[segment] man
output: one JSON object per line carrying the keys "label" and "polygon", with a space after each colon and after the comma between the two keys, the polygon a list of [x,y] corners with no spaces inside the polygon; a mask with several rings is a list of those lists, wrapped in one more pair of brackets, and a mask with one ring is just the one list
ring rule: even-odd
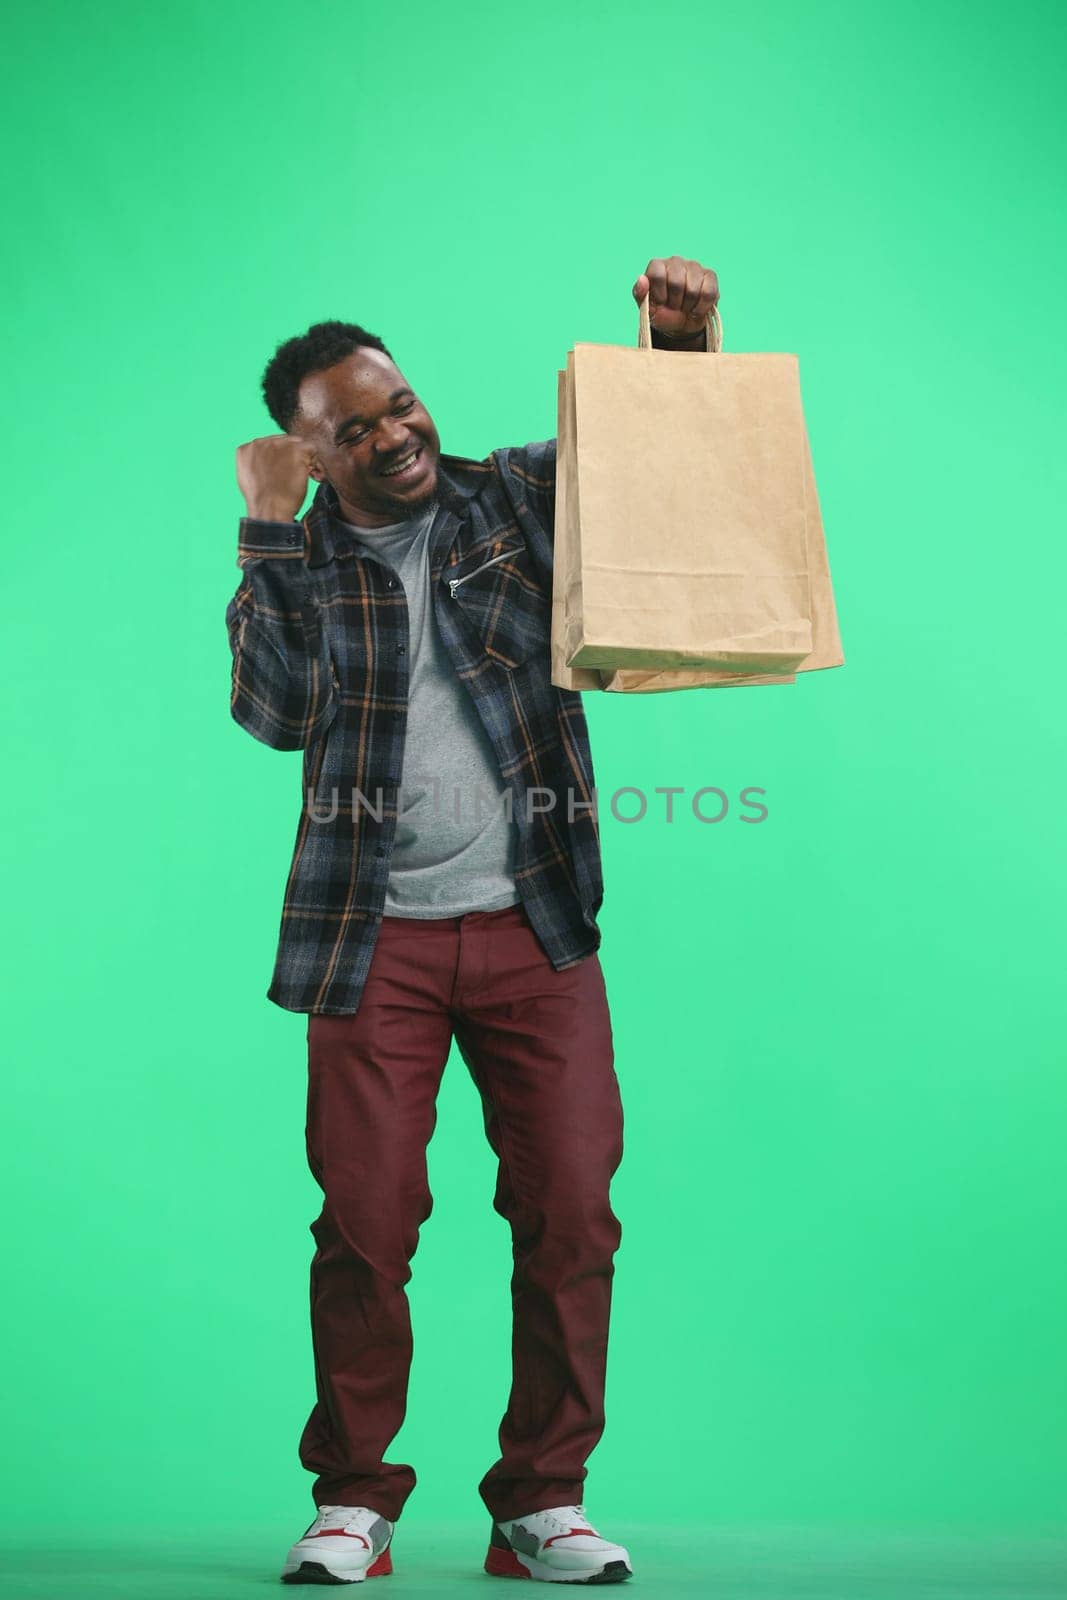
{"label": "man", "polygon": [[[632,1576],[627,1550],[599,1534],[581,1503],[586,1460],[601,1436],[613,1258],[622,1234],[608,1195],[622,1152],[622,1116],[596,919],[603,897],[593,769],[580,693],[554,688],[549,669],[555,441],[497,450],[481,462],[442,453],[434,421],[379,339],[356,325],[332,321],[280,345],[263,376],[265,403],[281,432],[239,446],[236,472],[247,506],[238,537],[242,582],[227,609],[234,718],[261,742],[301,753],[304,793],[269,999],[308,1016],[307,1160],[324,1194],[310,1276],[317,1398],[299,1443],[318,1513],[283,1563],[287,1583],[356,1581],[391,1571],[392,1530],[416,1481],[412,1467],[383,1460],[404,1418],[412,1342],[406,1287],[421,1225],[432,1209],[425,1168],[438,1087],[454,1037],[481,1096],[487,1138],[499,1161],[494,1207],[509,1222],[513,1245],[513,1379],[496,1461],[478,1487],[492,1520],[486,1571],[553,1582],[616,1582]],[[654,343],[663,349],[704,350],[706,318],[719,297],[716,276],[695,260],[654,258],[632,287],[638,303],[648,294]],[[310,477],[320,485],[306,516],[295,522]]]}

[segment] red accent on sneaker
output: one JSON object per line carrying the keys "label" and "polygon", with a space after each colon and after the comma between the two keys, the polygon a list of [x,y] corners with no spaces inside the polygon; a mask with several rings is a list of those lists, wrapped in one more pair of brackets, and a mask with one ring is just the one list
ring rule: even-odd
{"label": "red accent on sneaker", "polygon": [[490,1545],[484,1566],[484,1570],[491,1575],[510,1578],[531,1579],[532,1575],[519,1561],[514,1552]]}
{"label": "red accent on sneaker", "polygon": [[387,1546],[367,1570],[367,1577],[392,1574],[393,1570],[391,1559],[391,1546]]}
{"label": "red accent on sneaker", "polygon": [[352,1533],[342,1528],[324,1529],[312,1536],[313,1538],[324,1537],[348,1537],[360,1540],[366,1548],[370,1549],[371,1547],[368,1540],[363,1536],[357,1533]]}
{"label": "red accent on sneaker", "polygon": [[600,1537],[594,1534],[590,1528],[583,1529],[572,1529],[569,1533],[553,1536],[544,1541],[541,1549],[546,1549],[551,1545],[561,1540],[576,1536],[585,1536]]}

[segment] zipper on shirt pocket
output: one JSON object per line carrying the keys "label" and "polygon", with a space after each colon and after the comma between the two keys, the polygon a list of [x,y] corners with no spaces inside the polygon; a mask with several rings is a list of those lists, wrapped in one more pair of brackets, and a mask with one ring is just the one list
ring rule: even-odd
{"label": "zipper on shirt pocket", "polygon": [[470,578],[477,575],[491,566],[512,556],[516,553],[516,546],[502,552],[472,572],[458,578],[448,580],[451,597],[455,599],[456,589]]}

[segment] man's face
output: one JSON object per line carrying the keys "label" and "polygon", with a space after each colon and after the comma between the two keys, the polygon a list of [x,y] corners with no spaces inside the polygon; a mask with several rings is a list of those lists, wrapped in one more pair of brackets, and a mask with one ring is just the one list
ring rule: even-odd
{"label": "man's face", "polygon": [[334,366],[305,378],[300,385],[300,409],[291,429],[315,449],[310,475],[317,481],[327,480],[338,494],[345,520],[371,527],[405,520],[426,507],[435,496],[440,442],[434,422],[393,362],[381,352],[362,348]]}

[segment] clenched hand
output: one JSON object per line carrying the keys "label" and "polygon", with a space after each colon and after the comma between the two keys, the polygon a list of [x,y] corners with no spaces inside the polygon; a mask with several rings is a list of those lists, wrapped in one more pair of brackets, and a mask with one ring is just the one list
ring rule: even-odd
{"label": "clenched hand", "polygon": [[275,434],[254,439],[239,446],[235,452],[238,484],[246,502],[248,517],[276,521],[288,521],[294,519],[306,495],[314,450],[302,440],[289,434]]}

